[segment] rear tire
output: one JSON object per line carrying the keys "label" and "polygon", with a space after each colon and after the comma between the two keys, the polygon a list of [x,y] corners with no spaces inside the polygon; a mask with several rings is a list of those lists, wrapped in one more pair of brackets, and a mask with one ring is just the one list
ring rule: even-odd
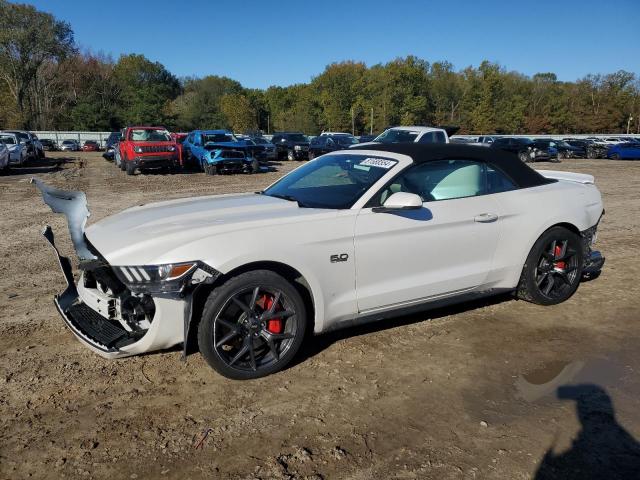
{"label": "rear tire", "polygon": [[[274,272],[266,270],[256,270],[247,272],[231,278],[211,292],[206,302],[198,330],[198,343],[201,354],[212,368],[225,377],[240,380],[263,377],[281,370],[288,365],[301,347],[305,334],[307,320],[304,301],[294,286],[285,279]],[[272,314],[282,312],[282,318]]]}
{"label": "rear tire", "polygon": [[620,155],[616,153],[615,153],[611,155],[611,159],[618,160],[620,160]]}
{"label": "rear tire", "polygon": [[530,158],[527,152],[519,152],[518,157],[523,163],[528,163],[530,160]]}
{"label": "rear tire", "polygon": [[542,234],[531,249],[523,268],[517,291],[518,297],[535,304],[544,305],[553,305],[564,302],[574,294],[579,285],[582,274],[583,264],[583,253],[581,240],[577,234],[563,227],[557,227],[551,228]]}

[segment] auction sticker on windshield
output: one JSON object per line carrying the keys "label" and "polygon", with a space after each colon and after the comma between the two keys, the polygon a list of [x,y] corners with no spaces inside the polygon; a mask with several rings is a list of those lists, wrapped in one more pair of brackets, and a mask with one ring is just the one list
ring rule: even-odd
{"label": "auction sticker on windshield", "polygon": [[392,168],[397,162],[393,160],[378,158],[374,158],[370,157],[360,162],[359,166],[368,166],[377,167],[381,168],[388,169]]}

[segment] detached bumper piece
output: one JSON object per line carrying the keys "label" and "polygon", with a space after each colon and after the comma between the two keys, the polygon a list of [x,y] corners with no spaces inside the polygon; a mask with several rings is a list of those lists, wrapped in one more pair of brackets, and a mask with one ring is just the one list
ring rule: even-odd
{"label": "detached bumper piece", "polygon": [[585,261],[582,274],[587,278],[595,278],[600,274],[605,262],[605,257],[603,257],[599,251],[591,251],[589,256]]}

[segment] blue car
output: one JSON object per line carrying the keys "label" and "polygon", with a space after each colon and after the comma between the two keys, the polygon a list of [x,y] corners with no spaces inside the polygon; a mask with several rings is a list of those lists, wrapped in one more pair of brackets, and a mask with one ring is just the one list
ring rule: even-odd
{"label": "blue car", "polygon": [[640,143],[631,142],[627,143],[621,143],[609,146],[606,155],[608,159],[613,159],[617,160],[622,159],[640,159]]}
{"label": "blue car", "polygon": [[182,144],[184,158],[187,165],[193,165],[208,174],[237,173],[255,173],[259,171],[259,162],[253,155],[246,142],[237,139],[231,132],[224,130],[196,130],[190,132]]}

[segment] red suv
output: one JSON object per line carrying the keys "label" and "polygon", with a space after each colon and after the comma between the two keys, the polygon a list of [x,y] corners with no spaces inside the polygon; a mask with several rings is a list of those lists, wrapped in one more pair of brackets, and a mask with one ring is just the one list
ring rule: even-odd
{"label": "red suv", "polygon": [[138,168],[141,172],[147,169],[165,168],[170,169],[176,168],[180,165],[178,147],[176,141],[164,127],[139,126],[132,126],[124,129],[119,145],[120,167],[132,176]]}

